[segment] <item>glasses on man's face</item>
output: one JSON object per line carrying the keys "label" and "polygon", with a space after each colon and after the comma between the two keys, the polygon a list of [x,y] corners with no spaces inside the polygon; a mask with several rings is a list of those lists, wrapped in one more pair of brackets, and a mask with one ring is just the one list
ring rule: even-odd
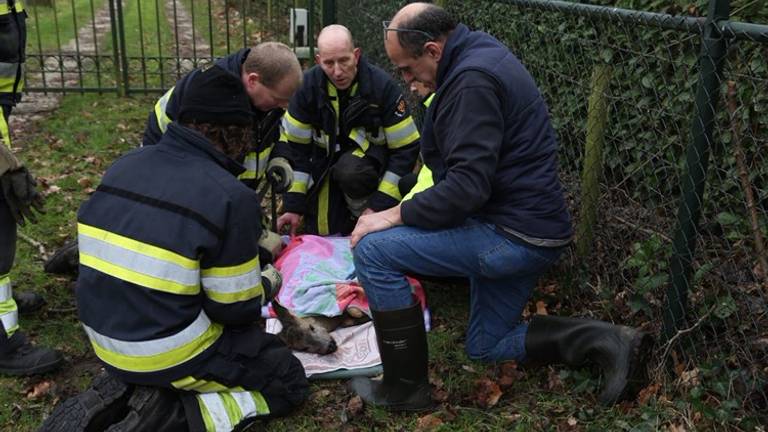
{"label": "glasses on man's face", "polygon": [[393,28],[389,27],[391,21],[382,21],[384,34],[384,40],[387,40],[387,36],[388,32],[394,32],[415,33],[420,34],[427,38],[425,42],[430,42],[436,39],[434,36],[427,32],[415,29],[399,28]]}

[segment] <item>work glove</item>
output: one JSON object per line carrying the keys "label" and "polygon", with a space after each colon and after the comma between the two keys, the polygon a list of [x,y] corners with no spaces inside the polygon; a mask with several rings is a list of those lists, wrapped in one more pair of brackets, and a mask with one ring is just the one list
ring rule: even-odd
{"label": "work glove", "polygon": [[270,230],[264,229],[262,232],[258,245],[260,249],[260,258],[268,258],[261,262],[273,262],[274,260],[283,249],[283,244],[280,235]]}
{"label": "work glove", "polygon": [[282,277],[278,270],[272,264],[264,265],[261,270],[262,283],[264,290],[264,296],[263,305],[275,298],[279,291],[282,284]]}
{"label": "work glove", "polygon": [[32,210],[35,210],[40,213],[44,213],[43,207],[44,203],[42,196],[37,192],[36,187],[37,183],[25,167],[21,167],[13,171],[8,171],[0,177],[0,187],[13,217],[20,226],[25,226],[25,219],[30,221],[36,224],[36,217]]}
{"label": "work glove", "polygon": [[293,171],[287,159],[280,157],[274,157],[268,164],[266,174],[268,180],[272,187],[273,193],[284,193],[288,191],[293,181]]}
{"label": "work glove", "polygon": [[[23,166],[19,160],[15,156],[10,148],[5,145],[2,141],[2,137],[0,135],[0,177],[4,174],[9,171],[15,171]],[[2,115],[1,111],[0,115]]]}

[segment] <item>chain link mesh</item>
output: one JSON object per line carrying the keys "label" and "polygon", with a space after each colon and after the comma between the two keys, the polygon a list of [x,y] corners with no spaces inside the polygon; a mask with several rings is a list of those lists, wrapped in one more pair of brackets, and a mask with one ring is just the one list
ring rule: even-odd
{"label": "chain link mesh", "polygon": [[[471,28],[487,31],[505,43],[527,66],[546,98],[560,141],[561,172],[579,235],[572,249],[555,273],[560,280],[556,300],[567,313],[606,319],[651,330],[661,340],[652,366],[668,397],[685,397],[720,422],[734,424],[747,417],[764,419],[768,403],[768,282],[765,245],[768,228],[768,157],[764,150],[768,141],[768,48],[765,38],[768,25],[749,25],[750,30],[727,42],[718,94],[699,100],[700,112],[713,111],[712,136],[703,149],[691,147],[694,131],[706,130],[706,116],[698,117],[696,96],[701,72],[699,56],[716,54],[702,49],[702,35],[706,28],[706,1],[682,8],[674,2],[633,1],[611,2],[618,6],[662,8],[660,13],[588,7],[560,2],[524,1],[448,1],[438,2]],[[390,66],[382,45],[381,19],[389,19],[406,1],[338,0],[338,21],[349,27],[367,56],[382,67]],[[690,240],[696,251],[688,261],[682,248],[677,260],[691,267],[681,298],[669,295],[676,236],[686,246]],[[768,9],[758,1],[731,2],[732,20],[747,17],[768,22]],[[703,198],[682,200],[683,183],[693,182],[709,155]],[[671,306],[679,325],[665,340],[663,321]],[[694,222],[700,212],[697,229],[687,234],[679,229],[681,221]]]}

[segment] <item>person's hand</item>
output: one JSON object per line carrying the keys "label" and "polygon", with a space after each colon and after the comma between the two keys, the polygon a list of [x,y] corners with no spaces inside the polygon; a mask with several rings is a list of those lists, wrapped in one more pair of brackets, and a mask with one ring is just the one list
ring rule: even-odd
{"label": "person's hand", "polygon": [[277,220],[276,227],[278,233],[282,232],[284,226],[289,225],[290,227],[290,234],[292,237],[296,235],[296,231],[300,223],[301,219],[301,215],[297,213],[286,212],[280,216]]}
{"label": "person's hand", "polygon": [[273,193],[284,193],[289,189],[293,181],[293,171],[287,159],[280,157],[274,157],[269,163],[267,167],[266,176],[272,187]]}
{"label": "person's hand", "polygon": [[278,270],[271,264],[264,265],[261,270],[262,284],[264,288],[264,296],[262,304],[265,304],[275,298],[281,288],[282,282],[282,276]]}
{"label": "person's hand", "polygon": [[276,233],[270,230],[264,229],[262,233],[258,243],[259,247],[265,250],[269,253],[270,257],[270,261],[273,261],[282,250],[283,249],[283,245],[281,237]]}
{"label": "person's hand", "polygon": [[0,187],[13,217],[20,226],[25,226],[25,219],[36,224],[36,216],[33,210],[39,213],[44,213],[43,207],[44,201],[41,195],[37,192],[36,187],[37,183],[25,167],[21,167],[12,171],[6,171],[0,178]]}
{"label": "person's hand", "polygon": [[361,216],[363,216],[375,213],[375,211],[374,210],[370,208],[366,208],[361,214]]}
{"label": "person's hand", "polygon": [[364,215],[359,218],[352,233],[350,242],[351,247],[355,247],[358,242],[367,234],[383,230],[402,224],[400,212],[400,205],[388,209],[380,212]]}

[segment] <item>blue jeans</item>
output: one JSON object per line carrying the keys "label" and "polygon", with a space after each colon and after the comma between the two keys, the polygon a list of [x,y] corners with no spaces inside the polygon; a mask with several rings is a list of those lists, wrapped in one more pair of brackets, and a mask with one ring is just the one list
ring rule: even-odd
{"label": "blue jeans", "polygon": [[366,235],[356,246],[353,251],[357,275],[367,295],[371,308],[378,311],[403,309],[413,304],[411,289],[404,274],[449,277],[468,277],[470,281],[470,317],[466,340],[466,350],[470,358],[487,361],[525,360],[525,339],[527,324],[521,322],[521,314],[539,277],[557,260],[564,248],[544,248],[513,241],[498,233],[493,225],[470,220],[459,227],[441,230],[426,230],[413,227],[401,226]]}

